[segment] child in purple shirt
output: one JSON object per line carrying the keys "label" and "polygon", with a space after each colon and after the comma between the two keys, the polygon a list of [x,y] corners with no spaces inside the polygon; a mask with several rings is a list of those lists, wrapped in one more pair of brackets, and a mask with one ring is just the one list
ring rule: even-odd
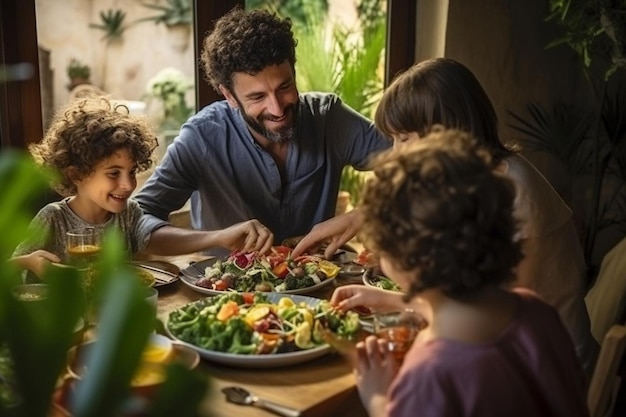
{"label": "child in purple shirt", "polygon": [[376,159],[374,176],[365,189],[361,207],[364,223],[361,232],[364,245],[379,254],[382,271],[403,289],[405,295],[363,286],[338,287],[331,301],[344,311],[362,304],[380,311],[410,307],[423,315],[428,325],[418,336],[400,365],[383,341],[371,335],[357,345],[356,377],[360,396],[370,416],[412,417],[421,416],[554,416],[571,417],[588,415],[585,400],[585,379],[572,342],[556,311],[529,290],[506,290],[505,286],[514,279],[514,269],[522,258],[521,245],[515,237],[518,227],[513,215],[514,187],[512,182],[494,168],[490,153],[465,132],[450,130],[430,133],[425,139],[400,146]]}

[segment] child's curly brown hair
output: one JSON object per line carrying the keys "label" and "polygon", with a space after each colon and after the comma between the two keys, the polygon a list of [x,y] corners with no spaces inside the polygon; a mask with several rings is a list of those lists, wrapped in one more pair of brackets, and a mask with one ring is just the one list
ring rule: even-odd
{"label": "child's curly brown hair", "polygon": [[513,279],[513,269],[522,258],[521,245],[514,237],[518,225],[513,215],[514,183],[491,169],[491,154],[468,134],[457,130],[436,130],[424,139],[386,152],[374,160],[374,177],[367,182],[362,201],[362,208],[365,222],[360,234],[367,247],[385,256],[404,271],[417,270],[417,275],[407,293],[407,300],[426,289],[437,287],[449,296],[461,298],[490,285],[500,285]]}
{"label": "child's curly brown hair", "polygon": [[125,105],[115,105],[104,97],[91,97],[73,101],[56,113],[42,141],[28,147],[36,162],[45,167],[53,169],[61,175],[53,185],[55,190],[63,196],[73,195],[77,192],[73,181],[84,179],[95,171],[98,163],[121,149],[126,149],[136,163],[138,172],[148,170],[153,165],[152,154],[159,143],[146,117],[131,115]]}
{"label": "child's curly brown hair", "polygon": [[286,59],[294,69],[296,58],[295,50],[297,43],[291,30],[292,24],[289,18],[282,19],[266,10],[244,10],[240,7],[236,7],[216,22],[214,30],[204,39],[201,59],[207,80],[220,95],[219,85],[225,86],[232,93],[232,76],[237,72],[255,75],[268,66],[282,64]]}

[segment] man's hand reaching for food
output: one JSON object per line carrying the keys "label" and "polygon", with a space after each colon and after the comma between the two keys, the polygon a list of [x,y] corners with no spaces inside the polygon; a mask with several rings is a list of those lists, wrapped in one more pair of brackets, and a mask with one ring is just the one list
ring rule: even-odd
{"label": "man's hand reaching for food", "polygon": [[325,242],[327,245],[324,252],[325,257],[328,259],[332,258],[336,251],[340,248],[356,235],[362,223],[362,218],[358,209],[355,209],[351,211],[332,218],[315,225],[307,235],[303,237],[295,247],[292,253],[294,258],[308,252],[310,248]]}

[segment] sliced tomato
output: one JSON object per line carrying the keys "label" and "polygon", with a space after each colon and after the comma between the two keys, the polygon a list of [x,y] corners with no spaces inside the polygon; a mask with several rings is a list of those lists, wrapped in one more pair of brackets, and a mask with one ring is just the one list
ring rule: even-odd
{"label": "sliced tomato", "polygon": [[355,258],[354,262],[360,265],[370,267],[375,266],[379,264],[379,260],[377,255],[368,249],[364,249],[363,251],[359,253],[357,257]]}
{"label": "sliced tomato", "polygon": [[267,259],[271,267],[273,268],[278,265],[287,260],[290,254],[291,250],[290,248],[283,246],[273,246],[271,252],[266,255],[266,259]]}
{"label": "sliced tomato", "polygon": [[284,262],[285,262],[286,258],[282,255],[278,254],[279,255],[268,255],[266,258],[272,268]]}
{"label": "sliced tomato", "polygon": [[214,290],[221,291],[228,289],[228,284],[226,281],[219,279],[213,284]]}
{"label": "sliced tomato", "polygon": [[288,273],[288,263],[285,261],[274,266],[272,270],[273,274],[280,278],[284,278]]}
{"label": "sliced tomato", "polygon": [[271,250],[271,252],[279,254],[286,256],[285,257],[290,254],[292,249],[286,246],[273,246]]}
{"label": "sliced tomato", "polygon": [[242,296],[244,303],[250,305],[254,304],[254,294],[252,293],[243,293]]}

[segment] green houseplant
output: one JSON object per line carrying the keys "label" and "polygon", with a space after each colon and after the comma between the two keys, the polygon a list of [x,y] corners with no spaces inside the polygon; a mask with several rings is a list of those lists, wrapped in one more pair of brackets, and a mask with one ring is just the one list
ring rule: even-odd
{"label": "green houseplant", "polygon": [[193,81],[187,77],[179,70],[175,68],[169,67],[163,69],[147,82],[146,92],[147,98],[159,100],[162,110],[162,117],[159,129],[162,133],[166,131],[178,131],[180,127],[193,113],[193,108],[188,105],[185,97],[187,92],[193,89]]}
{"label": "green houseplant", "polygon": [[121,38],[125,29],[123,25],[126,15],[124,11],[120,9],[110,9],[106,11],[101,11],[99,15],[101,20],[100,24],[91,23],[88,25],[92,28],[104,31],[103,39],[108,42],[112,42]]}
{"label": "green houseplant", "polygon": [[[305,52],[297,57],[296,68],[298,88],[302,91],[330,91],[336,93],[344,102],[357,111],[372,118],[375,105],[379,100],[383,89],[383,73],[381,66],[386,40],[386,21],[381,0],[362,0],[357,5],[357,11],[361,25],[360,29],[347,28],[336,23],[331,25],[327,24],[328,15],[323,7],[313,6],[306,10],[307,20],[294,20],[294,32],[298,42],[298,51]],[[350,200],[353,205],[358,202],[360,192],[367,174],[355,170],[351,167],[346,167],[342,173],[340,190],[350,193]]]}
{"label": "green houseplant", "polygon": [[68,90],[71,90],[78,85],[83,84],[89,84],[90,82],[91,70],[90,66],[83,63],[75,58],[71,58],[66,68],[66,72],[69,79]]}
{"label": "green houseplant", "polygon": [[166,0],[164,4],[146,3],[142,3],[143,6],[150,9],[159,11],[160,13],[156,15],[140,19],[139,21],[152,21],[157,24],[163,23],[167,26],[184,25],[190,25],[193,19],[192,10],[192,5],[191,0]]}
{"label": "green houseplant", "polygon": [[[49,289],[47,298],[34,304],[18,300],[12,293],[13,286],[21,280],[19,272],[6,262],[14,247],[28,235],[27,227],[34,210],[29,210],[34,197],[47,186],[48,176],[40,171],[26,155],[4,150],[0,155],[0,181],[3,185],[4,198],[0,202],[0,259],[3,263],[0,273],[0,344],[12,363],[12,385],[15,401],[7,403],[0,399],[0,415],[18,417],[41,417],[53,415],[52,400],[58,378],[65,366],[66,355],[74,337],[74,325],[85,312],[79,273],[65,268],[50,268],[44,277]],[[125,268],[125,257],[121,238],[112,232],[104,241],[103,253],[98,265],[100,273],[98,292],[102,301],[98,330],[98,346],[86,363],[89,372],[76,387],[69,404],[73,417],[119,416],[129,396],[130,379],[138,365],[142,351],[153,326],[153,310],[144,300],[139,281],[131,278],[132,272]],[[196,408],[206,389],[205,381],[181,367],[174,366],[167,369],[167,379],[158,394],[158,398],[146,412],[148,416],[172,416],[175,406],[177,415],[196,416]],[[4,373],[0,378],[0,387],[6,382]]]}
{"label": "green houseplant", "polygon": [[144,7],[159,11],[158,14],[140,19],[136,22],[149,21],[153,21],[156,25],[163,23],[168,30],[170,37],[170,44],[175,50],[181,52],[187,49],[191,35],[191,25],[193,22],[192,0],[166,0],[164,4],[146,3],[142,3]]}

